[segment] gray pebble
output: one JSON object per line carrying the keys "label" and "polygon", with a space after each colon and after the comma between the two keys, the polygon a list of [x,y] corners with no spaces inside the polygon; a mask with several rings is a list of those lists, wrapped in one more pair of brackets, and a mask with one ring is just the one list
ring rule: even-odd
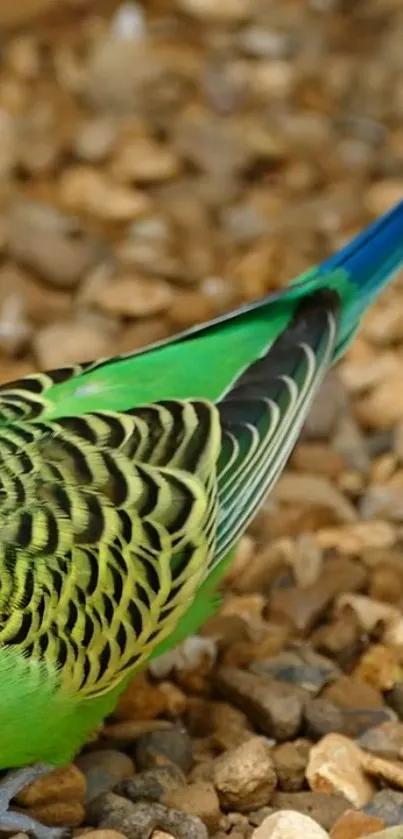
{"label": "gray pebble", "polygon": [[277,655],[265,660],[261,660],[253,663],[250,668],[253,672],[269,675],[280,680],[297,684],[313,695],[317,695],[328,682],[341,674],[340,668],[330,659],[314,650],[306,645],[295,645]]}
{"label": "gray pebble", "polygon": [[343,710],[330,701],[322,698],[317,698],[307,702],[304,713],[307,736],[315,740],[319,739],[327,734],[335,732],[344,732],[345,726],[345,717]]}
{"label": "gray pebble", "polygon": [[389,826],[403,825],[403,793],[390,789],[384,789],[376,793],[368,805],[363,809],[369,815],[379,817]]}
{"label": "gray pebble", "polygon": [[185,729],[180,726],[175,726],[169,729],[150,732],[141,736],[138,740],[135,746],[135,757],[136,765],[141,769],[149,769],[155,766],[157,762],[162,763],[158,758],[163,758],[177,765],[186,774],[191,770],[193,763],[193,749],[191,740]]}
{"label": "gray pebble", "polygon": [[127,798],[133,802],[137,802],[141,800],[158,801],[168,792],[175,790],[182,786],[186,783],[186,779],[179,767],[174,764],[169,764],[171,765],[156,767],[150,770],[141,772],[130,778],[120,781],[115,787],[115,792]]}
{"label": "gray pebble", "polygon": [[87,781],[87,801],[91,801],[102,793],[113,789],[118,781],[128,778],[134,774],[135,768],[132,759],[122,752],[114,749],[101,749],[85,753],[79,756],[76,760],[76,764],[86,777]]}
{"label": "gray pebble", "polygon": [[88,820],[101,829],[110,830],[116,830],[122,833],[129,839],[150,839],[154,831],[158,829],[170,833],[177,839],[208,839],[208,831],[200,819],[178,811],[172,810],[160,804],[144,802],[133,803],[113,793],[107,793],[98,797],[90,806],[87,816]]}

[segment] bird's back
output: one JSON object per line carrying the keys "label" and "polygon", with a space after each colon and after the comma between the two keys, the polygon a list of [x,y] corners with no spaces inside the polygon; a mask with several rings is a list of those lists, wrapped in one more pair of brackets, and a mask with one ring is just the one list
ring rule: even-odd
{"label": "bird's back", "polygon": [[219,416],[215,407],[203,402],[156,403],[126,415],[101,413],[52,422],[16,423],[0,432],[0,648],[9,647],[34,661],[44,661],[58,670],[63,688],[81,697],[95,696],[111,689],[128,671],[148,657],[151,648],[169,634],[203,578],[214,553],[217,514],[216,467],[220,444]]}

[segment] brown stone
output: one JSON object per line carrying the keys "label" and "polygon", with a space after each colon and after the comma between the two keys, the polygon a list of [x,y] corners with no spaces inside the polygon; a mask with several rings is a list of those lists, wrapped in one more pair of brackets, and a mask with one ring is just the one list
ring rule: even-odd
{"label": "brown stone", "polygon": [[366,815],[366,813],[354,810],[349,810],[337,820],[330,833],[330,839],[360,839],[369,835],[375,833],[385,827],[385,822],[381,819],[375,816]]}
{"label": "brown stone", "polygon": [[50,802],[75,802],[77,799],[83,801],[86,790],[86,780],[84,775],[75,765],[71,764],[66,767],[54,770],[48,775],[39,778],[21,790],[16,797],[19,804],[28,807],[39,807],[46,805]]}
{"label": "brown stone", "polygon": [[135,721],[152,720],[161,715],[166,710],[167,702],[166,695],[160,690],[158,685],[151,685],[145,674],[140,674],[134,677],[120,699],[114,713],[115,718],[122,721]]}
{"label": "brown stone", "polygon": [[207,827],[210,833],[214,833],[219,827],[221,816],[220,806],[218,797],[213,785],[207,782],[195,782],[184,787],[180,787],[165,794],[163,801],[165,805],[173,809],[183,811],[191,815],[199,817]]}
{"label": "brown stone", "polygon": [[371,685],[381,692],[391,690],[396,683],[403,680],[403,672],[398,652],[382,644],[372,646],[364,653],[354,671],[354,676],[364,682]]}
{"label": "brown stone", "polygon": [[325,687],[322,696],[342,708],[361,709],[379,708],[383,707],[383,699],[379,690],[369,684],[351,676],[343,675]]}
{"label": "brown stone", "polygon": [[113,345],[112,336],[108,329],[102,328],[100,324],[90,319],[84,319],[79,321],[57,321],[38,330],[33,339],[33,348],[39,367],[46,370],[91,360],[111,354]]}
{"label": "brown stone", "polygon": [[305,778],[305,772],[309,757],[309,751],[312,744],[307,740],[300,739],[292,742],[282,744],[273,750],[272,757],[275,771],[277,776],[279,788],[285,791],[298,791],[303,787]]}
{"label": "brown stone", "polygon": [[94,305],[105,313],[120,317],[133,317],[140,318],[160,314],[168,309],[173,298],[173,293],[169,285],[162,280],[151,278],[144,278],[128,275],[115,277],[99,291],[94,300]]}
{"label": "brown stone", "polygon": [[83,823],[85,815],[85,808],[82,802],[71,800],[54,800],[47,803],[40,804],[27,808],[27,814],[38,821],[51,827],[75,828],[79,826]]}
{"label": "brown stone", "polygon": [[330,560],[324,565],[322,574],[316,582],[303,589],[297,587],[275,591],[270,597],[268,606],[269,616],[275,619],[283,618],[290,622],[298,631],[306,633],[310,631],[335,597],[345,591],[358,590],[364,586],[367,576],[365,570],[359,565],[348,560],[336,559]]}
{"label": "brown stone", "polygon": [[279,740],[291,739],[298,732],[302,719],[303,705],[307,695],[301,688],[274,679],[267,676],[263,676],[233,667],[221,667],[217,674],[216,683],[221,693],[243,711],[260,728],[262,732]]}
{"label": "brown stone", "polygon": [[105,175],[87,166],[77,166],[65,171],[60,184],[60,199],[63,206],[70,211],[92,215],[103,220],[115,222],[124,222],[143,215],[149,210],[151,205],[149,197],[139,190],[115,183]]}

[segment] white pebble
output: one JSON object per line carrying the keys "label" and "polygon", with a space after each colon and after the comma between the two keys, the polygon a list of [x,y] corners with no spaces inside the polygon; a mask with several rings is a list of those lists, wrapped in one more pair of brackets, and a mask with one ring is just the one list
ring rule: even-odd
{"label": "white pebble", "polygon": [[267,817],[253,833],[251,839],[297,839],[297,837],[303,837],[303,839],[328,839],[328,833],[311,818],[298,812],[289,810],[284,810],[275,813]]}

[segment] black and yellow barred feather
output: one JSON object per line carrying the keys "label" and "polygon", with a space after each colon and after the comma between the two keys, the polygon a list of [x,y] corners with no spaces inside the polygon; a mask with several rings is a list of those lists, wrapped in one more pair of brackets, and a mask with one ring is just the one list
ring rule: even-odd
{"label": "black and yellow barred feather", "polygon": [[57,662],[69,689],[91,696],[108,688],[140,660],[147,657],[158,639],[173,626],[214,555],[217,514],[217,487],[214,470],[219,455],[221,435],[218,410],[207,402],[160,402],[122,414],[103,412],[51,422],[39,421],[29,424],[17,422],[0,430],[0,643],[17,645],[29,656]]}

